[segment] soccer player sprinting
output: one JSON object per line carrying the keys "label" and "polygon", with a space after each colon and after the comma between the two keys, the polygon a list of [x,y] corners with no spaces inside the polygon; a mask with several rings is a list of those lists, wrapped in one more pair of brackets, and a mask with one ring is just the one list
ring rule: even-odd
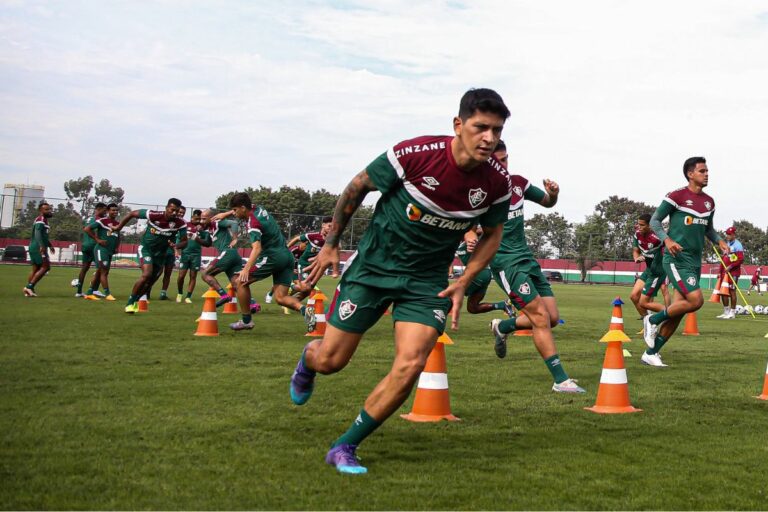
{"label": "soccer player sprinting", "polygon": [[[131,219],[147,219],[147,227],[141,239],[138,249],[139,262],[142,272],[141,276],[134,285],[125,309],[126,313],[132,314],[138,312],[138,299],[148,291],[163,272],[168,248],[184,248],[187,242],[186,223],[183,219],[177,216],[182,202],[176,198],[170,198],[164,210],[160,211],[143,209],[132,211],[121,220],[113,231],[120,231]],[[177,235],[180,231],[180,241],[176,243]]]}
{"label": "soccer player sprinting", "polygon": [[112,203],[107,206],[107,215],[92,220],[84,229],[89,238],[93,239],[95,244],[93,251],[97,270],[90,287],[86,293],[86,298],[93,300],[99,300],[94,294],[95,282],[97,278],[104,291],[106,301],[116,301],[115,297],[111,294],[108,277],[111,266],[111,260],[119,245],[120,236],[116,229],[119,224],[117,220],[119,209],[117,204]]}
{"label": "soccer player sprinting", "polygon": [[216,306],[226,303],[232,299],[218,281],[215,276],[224,271],[232,287],[236,286],[235,279],[243,266],[243,260],[236,247],[239,231],[239,225],[236,220],[224,218],[218,220],[214,219],[215,212],[207,208],[202,214],[201,221],[208,223],[208,230],[212,240],[213,247],[217,250],[218,254],[201,272],[201,279],[220,294],[220,298]]}
{"label": "soccer player sprinting", "polygon": [[[480,271],[487,266],[500,241],[509,198],[509,176],[499,162],[491,157],[509,113],[498,93],[488,89],[472,89],[462,97],[458,115],[453,121],[455,136],[426,136],[400,142],[373,161],[349,183],[340,196],[325,245],[308,268],[310,285],[316,283],[328,267],[333,267],[333,274],[338,276],[340,236],[367,193],[377,190],[382,194],[356,253],[346,262],[323,339],[312,341],[305,346],[290,382],[291,400],[298,405],[305,404],[312,394],[316,374],[330,374],[342,370],[351,359],[364,333],[373,326],[391,305],[394,324],[395,354],[391,370],[370,394],[348,430],[333,442],[325,460],[340,472],[357,474],[368,472],[356,458],[357,446],[404,403],[423,369],[438,337],[444,330],[447,312],[452,309],[452,326],[456,328],[465,290]],[[484,235],[478,244],[463,276],[448,286],[446,270],[465,232],[478,223],[483,226]]]}
{"label": "soccer player sprinting", "polygon": [[741,272],[741,266],[744,260],[744,250],[740,241],[736,239],[736,228],[732,226],[725,230],[726,239],[729,249],[729,254],[722,257],[725,266],[721,263],[719,269],[719,276],[722,283],[728,287],[729,291],[727,295],[721,293],[720,298],[724,308],[723,313],[716,317],[722,319],[735,319],[736,315],[735,309],[737,304],[737,294],[736,290]]}
{"label": "soccer player sprinting", "polygon": [[[550,285],[528,245],[524,233],[524,201],[529,200],[551,209],[557,202],[559,193],[559,184],[547,179],[543,180],[544,190],[533,185],[523,176],[511,175],[511,196],[507,204],[508,210],[500,246],[491,263],[491,270],[495,280],[518,310],[525,313],[506,320],[496,319],[491,321],[490,327],[495,339],[494,350],[499,359],[506,356],[508,335],[518,329],[532,329],[533,342],[554,380],[552,390],[561,393],[585,393],[584,389],[566,373],[556,347],[552,329],[559,324],[559,310]],[[506,146],[502,146],[493,154],[506,160],[507,155]]]}
{"label": "soccer player sprinting", "polygon": [[[487,267],[480,271],[464,292],[467,299],[467,311],[472,314],[476,314],[485,313],[493,311],[503,311],[510,317],[515,315],[510,302],[502,301],[492,303],[486,302],[482,302],[487,292],[488,287],[493,279],[490,268]],[[459,245],[455,253],[456,257],[460,260],[463,266],[466,267],[482,234],[482,227],[478,227],[466,233],[464,239]]]}
{"label": "soccer player sprinting", "polygon": [[29,255],[32,267],[30,274],[27,280],[27,285],[23,288],[23,292],[26,297],[37,297],[34,287],[46,274],[50,269],[50,261],[48,253],[53,254],[54,249],[49,240],[49,230],[48,219],[53,216],[51,205],[44,201],[38,204],[38,215],[34,222],[32,230],[32,236],[29,247]]}
{"label": "soccer player sprinting", "polygon": [[637,220],[633,243],[633,258],[636,263],[644,262],[647,266],[635,283],[630,298],[642,318],[646,316],[648,311],[659,312],[667,305],[666,294],[664,305],[652,301],[660,289],[664,292],[666,276],[663,269],[661,249],[662,242],[650,227],[651,214],[641,214]]}
{"label": "soccer player sprinting", "polygon": [[750,295],[751,290],[754,289],[762,296],[763,294],[760,287],[762,276],[761,278],[762,267],[758,266],[755,271],[751,279],[750,286],[747,291],[747,294]]}
{"label": "soccer player sprinting", "polygon": [[[93,239],[86,231],[82,236],[81,250],[82,260],[78,280],[77,289],[75,297],[88,297],[89,295],[95,299],[99,299],[93,295],[93,291],[89,294],[83,294],[83,288],[86,276],[94,260],[94,251],[96,244]],[[85,227],[91,224],[96,220],[104,216],[107,210],[107,206],[104,202],[99,202],[95,205],[93,215],[86,220]],[[95,275],[94,280],[98,279],[98,267]]]}
{"label": "soccer player sprinting", "polygon": [[[187,232],[188,242],[186,247],[181,251],[179,268],[177,282],[178,293],[176,299],[177,304],[183,301],[188,304],[193,303],[191,298],[195,288],[197,275],[201,267],[202,255],[202,247],[210,247],[212,244],[211,234],[207,231],[210,224],[210,216],[206,216],[205,223],[202,219],[202,211],[197,209],[192,212],[190,221],[187,224]],[[183,292],[184,282],[188,272],[190,277],[186,297],[183,297]]]}
{"label": "soccer player sprinting", "polygon": [[[167,292],[175,265],[177,256],[180,256],[182,250],[169,246],[165,257],[163,273],[162,286],[158,299],[161,300],[169,300]],[[179,208],[177,216],[183,220],[186,213],[186,208],[182,204]]]}
{"label": "soccer player sprinting", "polygon": [[[254,325],[252,321],[250,284],[271,276],[273,283],[273,298],[279,304],[305,315],[306,309],[299,300],[288,293],[293,273],[293,257],[287,247],[283,236],[276,221],[262,206],[253,206],[247,193],[235,193],[230,200],[230,211],[220,213],[213,217],[214,220],[220,220],[233,215],[246,222],[251,249],[248,259],[234,280],[238,302],[243,318],[229,326],[235,331],[253,329]],[[304,315],[310,331],[314,326],[314,314],[310,316]],[[309,288],[305,285],[302,285],[302,291]]]}
{"label": "soccer player sprinting", "polygon": [[[684,162],[683,171],[689,186],[668,193],[653,215],[651,221],[651,227],[664,244],[663,266],[670,283],[676,290],[671,305],[659,312],[644,317],[644,339],[648,347],[640,359],[644,364],[656,367],[666,367],[659,354],[661,349],[674,333],[684,315],[699,310],[704,302],[700,286],[701,264],[705,237],[718,244],[723,255],[728,254],[728,245],[715,231],[713,223],[715,203],[712,197],[702,191],[708,185],[708,168],[704,157],[691,157]],[[669,230],[664,230],[661,222],[669,216]]]}
{"label": "soccer player sprinting", "polygon": [[[307,278],[307,274],[305,270],[310,264],[310,259],[315,257],[319,252],[325,243],[326,236],[330,230],[332,221],[332,216],[323,217],[320,231],[316,232],[310,232],[299,235],[286,242],[290,252],[292,247],[299,243],[305,244],[305,248],[299,257],[296,264],[296,281],[303,281]],[[294,295],[300,300],[303,300],[311,290],[309,288],[304,292],[298,292]],[[271,302],[272,291],[269,292]]]}

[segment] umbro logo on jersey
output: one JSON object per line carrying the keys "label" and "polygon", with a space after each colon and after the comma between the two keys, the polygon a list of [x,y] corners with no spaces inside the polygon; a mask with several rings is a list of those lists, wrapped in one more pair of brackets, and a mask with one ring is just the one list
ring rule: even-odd
{"label": "umbro logo on jersey", "polygon": [[434,191],[436,187],[440,185],[439,181],[433,177],[429,176],[423,178],[423,183],[424,187]]}
{"label": "umbro logo on jersey", "polygon": [[522,196],[523,192],[522,188],[520,186],[517,186],[513,187],[513,192],[518,196]]}
{"label": "umbro logo on jersey", "polygon": [[686,200],[685,203],[687,206],[691,206],[693,205],[693,201],[689,199],[690,200]]}
{"label": "umbro logo on jersey", "polygon": [[353,303],[349,300],[346,300],[340,303],[339,310],[339,316],[341,320],[345,320],[351,317],[355,312],[357,308],[357,305]]}
{"label": "umbro logo on jersey", "polygon": [[521,295],[526,295],[530,294],[531,291],[530,286],[528,283],[522,283],[518,289],[518,290]]}
{"label": "umbro logo on jersey", "polygon": [[487,193],[481,188],[474,189],[470,189],[468,195],[469,202],[471,206],[476,208],[483,203],[487,196]]}
{"label": "umbro logo on jersey", "polygon": [[441,310],[433,310],[434,315],[437,320],[442,323],[444,323],[446,319],[446,317],[445,313]]}

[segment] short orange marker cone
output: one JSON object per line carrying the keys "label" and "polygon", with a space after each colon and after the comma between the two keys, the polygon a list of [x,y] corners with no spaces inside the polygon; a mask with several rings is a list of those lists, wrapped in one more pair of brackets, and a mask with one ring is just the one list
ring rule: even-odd
{"label": "short orange marker cone", "polygon": [[623,331],[615,330],[608,332],[600,341],[608,344],[604,361],[596,402],[594,406],[585,409],[595,413],[604,414],[632,413],[642,411],[631,405],[629,397],[628,382],[623,356],[622,343],[631,341]]}
{"label": "short orange marker cone", "polygon": [[202,313],[197,324],[197,331],[195,332],[195,336],[219,336],[216,308],[215,301],[219,298],[219,294],[215,291],[209,290],[201,296],[204,298],[203,309]]}
{"label": "short orange marker cone", "polygon": [[444,419],[450,421],[459,421],[460,419],[451,413],[447,374],[447,369],[445,353],[445,343],[436,343],[427,360],[425,367],[420,376],[411,413],[400,415],[404,419],[415,422],[436,422]]}
{"label": "short orange marker cone", "polygon": [[762,394],[756,397],[757,398],[763,400],[768,400],[768,368],[767,366],[764,380],[764,384]]}
{"label": "short orange marker cone", "polygon": [[712,293],[708,301],[708,302],[713,303],[718,303],[720,302],[719,298],[720,292],[719,290],[721,286],[722,281],[722,277],[718,277],[715,286],[712,291]]}
{"label": "short orange marker cone", "polygon": [[146,295],[142,295],[139,300],[138,303],[138,311],[141,312],[148,312],[148,302],[147,297]]}
{"label": "short orange marker cone", "polygon": [[314,330],[305,334],[305,336],[322,336],[325,334],[326,326],[326,318],[324,306],[324,301],[328,299],[319,289],[312,297],[308,299],[306,309],[313,308],[316,322]]}
{"label": "short orange marker cone", "polygon": [[696,312],[692,312],[687,314],[686,315],[684,329],[682,334],[686,336],[699,336],[700,334],[698,327]]}
{"label": "short orange marker cone", "polygon": [[228,296],[232,297],[230,301],[225,304],[222,313],[225,314],[238,314],[239,310],[236,296],[234,295],[232,286],[230,283],[226,288]]}
{"label": "short orange marker cone", "polygon": [[624,326],[622,309],[623,301],[617,296],[613,303],[613,308],[612,315],[609,326],[609,330],[619,330],[624,332]]}
{"label": "short orange marker cone", "polygon": [[437,342],[440,343],[453,345],[454,343],[452,339],[450,338],[446,332],[443,333],[443,334],[439,336]]}
{"label": "short orange marker cone", "polygon": [[729,277],[727,275],[722,278],[722,283],[719,289],[719,294],[721,295],[728,296],[730,295],[730,291],[731,285]]}

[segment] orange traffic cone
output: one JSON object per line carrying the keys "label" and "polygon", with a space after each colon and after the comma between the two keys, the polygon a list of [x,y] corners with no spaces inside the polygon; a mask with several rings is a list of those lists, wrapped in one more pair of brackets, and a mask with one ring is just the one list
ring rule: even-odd
{"label": "orange traffic cone", "polygon": [[146,295],[142,295],[139,300],[138,303],[138,311],[141,312],[148,312],[148,302],[147,297]]}
{"label": "orange traffic cone", "polygon": [[238,314],[239,310],[236,296],[234,295],[232,286],[230,283],[226,288],[228,296],[232,297],[231,300],[224,305],[223,314]]}
{"label": "orange traffic cone", "polygon": [[445,332],[441,335],[440,335],[437,341],[440,343],[447,344],[454,344],[454,343],[451,338],[450,338],[446,332]]}
{"label": "orange traffic cone", "polygon": [[720,289],[722,282],[722,278],[718,276],[716,283],[708,302],[713,303],[719,303]]}
{"label": "orange traffic cone", "polygon": [[697,321],[697,317],[695,311],[690,313],[686,314],[684,329],[682,333],[684,335],[699,336],[700,334],[698,327]]}
{"label": "orange traffic cone", "polygon": [[731,281],[728,275],[726,275],[722,278],[722,282],[721,285],[719,289],[719,294],[721,295],[730,296]]}
{"label": "orange traffic cone", "polygon": [[618,330],[624,332],[624,326],[622,309],[623,301],[617,296],[613,303],[613,308],[612,315],[609,326],[609,330]]}
{"label": "orange traffic cone", "polygon": [[641,412],[641,410],[632,406],[629,399],[628,383],[622,347],[622,343],[630,340],[623,331],[615,330],[610,331],[599,341],[608,343],[595,406],[584,409],[601,414],[611,414]]}
{"label": "orange traffic cone", "polygon": [[754,397],[763,400],[768,400],[768,368],[767,366],[765,376],[763,389],[762,394],[756,397]]}
{"label": "orange traffic cone", "polygon": [[400,415],[404,419],[415,422],[435,422],[445,419],[449,421],[459,421],[460,419],[452,414],[450,408],[450,400],[448,386],[446,361],[444,343],[438,340],[428,358],[424,369],[420,376],[411,413]]}
{"label": "orange traffic cone", "polygon": [[209,290],[201,296],[204,298],[203,311],[199,319],[195,336],[219,336],[215,301],[219,298],[219,294],[213,290]]}
{"label": "orange traffic cone", "polygon": [[326,318],[324,306],[324,301],[328,299],[319,289],[312,297],[308,299],[306,307],[307,309],[312,308],[314,312],[316,323],[314,330],[305,334],[305,336],[322,336],[325,334],[326,326]]}

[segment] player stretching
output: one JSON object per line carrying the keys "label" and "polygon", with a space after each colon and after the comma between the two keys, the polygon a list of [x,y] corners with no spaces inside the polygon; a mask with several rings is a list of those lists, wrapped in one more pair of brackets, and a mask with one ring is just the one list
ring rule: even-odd
{"label": "player stretching", "polygon": [[[665,282],[666,278],[663,268],[661,250],[662,242],[650,227],[651,214],[643,214],[638,217],[633,243],[633,258],[636,263],[645,262],[646,267],[635,283],[630,298],[642,318],[646,316],[649,310],[655,312],[661,311],[664,307],[669,305]],[[655,303],[653,299],[661,288],[665,304]]]}
{"label": "player stretching", "polygon": [[112,203],[107,206],[107,215],[95,219],[85,226],[84,231],[94,242],[94,257],[97,267],[97,271],[86,294],[86,298],[93,300],[100,300],[93,293],[96,285],[101,284],[106,301],[116,301],[115,297],[111,295],[108,278],[112,258],[119,244],[119,232],[113,231],[119,224],[117,218],[119,211],[117,204]]}
{"label": "player stretching", "polygon": [[50,269],[50,262],[48,252],[54,255],[54,249],[49,240],[48,232],[49,230],[48,220],[53,215],[51,205],[43,201],[38,204],[38,211],[39,215],[35,219],[32,230],[32,236],[29,247],[29,255],[32,267],[27,284],[23,290],[24,295],[28,297],[37,297],[34,287],[46,274]]}
{"label": "player stretching", "polygon": [[[306,310],[299,300],[288,294],[293,272],[293,257],[286,246],[284,238],[277,223],[264,208],[252,205],[250,197],[245,193],[240,192],[233,195],[230,201],[231,210],[215,215],[213,220],[220,220],[232,215],[246,222],[251,246],[249,258],[233,281],[243,319],[229,326],[234,330],[253,329],[254,325],[252,321],[250,284],[271,276],[273,283],[273,298],[279,304],[299,312],[304,315]],[[308,331],[314,328],[314,314],[310,319],[307,315]],[[300,292],[308,289],[307,285],[302,285]]]}
{"label": "player stretching", "polygon": [[747,291],[747,294],[750,295],[750,290],[755,289],[761,296],[763,295],[762,291],[760,287],[762,279],[761,275],[762,267],[758,266],[755,271],[751,279],[750,287]]}
{"label": "player stretching", "polygon": [[735,227],[730,227],[725,230],[726,239],[729,249],[729,254],[723,257],[723,261],[726,265],[720,264],[719,273],[719,277],[724,286],[728,287],[729,291],[728,295],[721,294],[720,298],[724,308],[724,312],[716,317],[722,319],[735,319],[736,315],[735,309],[737,302],[736,290],[741,272],[741,268],[744,258],[744,254],[743,247],[740,241],[736,239],[736,231]]}
{"label": "player stretching", "polygon": [[[467,311],[472,314],[484,313],[498,310],[503,311],[510,317],[514,314],[511,304],[505,301],[501,301],[493,303],[481,302],[487,292],[488,287],[493,279],[490,268],[487,267],[480,271],[472,282],[465,291],[465,297],[467,297]],[[482,234],[482,228],[478,226],[473,230],[469,231],[465,234],[464,239],[459,245],[455,253],[456,257],[460,260],[463,266],[466,267]]]}
{"label": "player stretching", "polygon": [[[187,242],[186,223],[183,219],[177,216],[181,203],[180,199],[170,198],[163,212],[143,209],[132,211],[121,220],[113,231],[120,231],[131,219],[147,219],[147,227],[141,239],[138,249],[138,255],[142,273],[134,285],[125,309],[126,313],[132,314],[138,312],[138,299],[149,290],[162,273],[164,268],[168,248],[184,248]],[[181,236],[179,243],[175,243],[179,231]]]}
{"label": "player stretching", "polygon": [[[728,254],[728,245],[716,232],[713,225],[715,201],[702,190],[708,183],[708,169],[704,157],[690,157],[682,167],[689,186],[668,193],[653,215],[651,222],[651,227],[664,244],[663,267],[669,281],[676,290],[671,305],[659,312],[644,317],[644,338],[648,348],[640,359],[644,364],[657,367],[664,367],[659,351],[674,333],[684,315],[699,310],[705,301],[699,288],[704,239],[705,235],[710,241],[718,243],[723,255]],[[669,232],[663,230],[662,221],[669,216]]]}
{"label": "player stretching", "polygon": [[[74,297],[81,297],[98,299],[94,294],[92,289],[90,294],[86,293],[85,296],[82,291],[87,273],[94,259],[95,241],[84,229],[83,231],[81,247],[82,262],[77,282],[77,291]],[[85,226],[91,225],[94,221],[105,216],[107,210],[107,206],[104,202],[99,202],[95,205],[93,215],[86,220]],[[96,274],[93,279],[98,282],[99,277],[98,275],[99,271],[97,267]]]}
{"label": "player stretching", "polygon": [[[559,311],[551,287],[527,243],[524,233],[524,200],[529,200],[548,208],[552,207],[557,203],[559,192],[558,184],[547,179],[543,182],[544,190],[533,185],[523,176],[511,175],[511,195],[508,205],[507,219],[504,225],[503,236],[499,249],[491,263],[491,270],[498,285],[502,288],[516,308],[525,314],[505,320],[497,319],[492,320],[490,326],[495,339],[494,349],[498,358],[505,358],[507,351],[507,336],[517,329],[533,329],[533,342],[554,380],[552,391],[564,393],[582,393],[586,392],[565,371],[556,347],[552,329],[559,324]],[[497,157],[507,157],[506,146],[494,152]]]}
{"label": "player stretching", "polygon": [[[351,359],[364,333],[373,326],[391,305],[395,339],[394,360],[390,371],[372,391],[347,432],[333,442],[325,460],[342,473],[364,474],[368,470],[359,464],[356,455],[357,446],[403,404],[423,369],[439,335],[444,331],[447,311],[452,310],[452,326],[456,328],[465,290],[480,271],[487,266],[500,241],[509,197],[509,177],[499,162],[491,158],[509,112],[498,94],[488,89],[472,89],[462,97],[458,115],[453,121],[455,136],[424,136],[398,143],[371,163],[350,182],[340,196],[325,245],[308,268],[310,285],[316,283],[330,266],[338,276],[340,236],[368,192],[379,190],[382,194],[356,252],[346,263],[323,340],[312,340],[306,345],[291,379],[290,388],[291,400],[299,406],[311,397],[316,373],[329,374],[342,370]],[[463,276],[449,286],[446,271],[465,232],[479,222],[485,234],[478,244]]]}
{"label": "player stretching", "polygon": [[[197,274],[201,267],[202,255],[202,247],[210,247],[212,244],[211,234],[207,231],[210,224],[210,216],[206,216],[205,221],[202,220],[202,211],[196,208],[191,215],[191,219],[187,224],[187,231],[188,241],[187,246],[180,252],[180,263],[177,281],[178,293],[176,299],[177,304],[183,301],[188,304],[192,303],[191,299],[196,284]],[[188,272],[190,276],[186,297],[183,297],[184,280]]]}

